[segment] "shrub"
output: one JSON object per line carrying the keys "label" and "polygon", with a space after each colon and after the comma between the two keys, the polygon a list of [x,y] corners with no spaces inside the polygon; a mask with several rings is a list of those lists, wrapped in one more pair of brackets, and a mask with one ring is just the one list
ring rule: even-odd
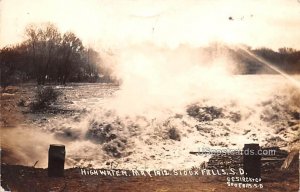
{"label": "shrub", "polygon": [[56,90],[51,87],[38,87],[35,97],[35,101],[31,103],[31,107],[30,105],[31,110],[35,111],[47,108],[49,108],[50,105],[57,101],[58,98],[61,94],[62,93]]}

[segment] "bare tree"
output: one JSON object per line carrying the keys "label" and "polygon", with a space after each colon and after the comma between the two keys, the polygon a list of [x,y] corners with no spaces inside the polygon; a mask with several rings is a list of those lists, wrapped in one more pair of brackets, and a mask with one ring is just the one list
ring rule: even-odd
{"label": "bare tree", "polygon": [[49,67],[53,62],[58,52],[58,48],[61,42],[61,35],[56,26],[50,23],[47,23],[40,26],[31,25],[26,28],[26,36],[28,37],[27,42],[30,45],[31,49],[32,62],[35,67],[35,73],[38,84],[45,84],[46,79],[49,78]]}

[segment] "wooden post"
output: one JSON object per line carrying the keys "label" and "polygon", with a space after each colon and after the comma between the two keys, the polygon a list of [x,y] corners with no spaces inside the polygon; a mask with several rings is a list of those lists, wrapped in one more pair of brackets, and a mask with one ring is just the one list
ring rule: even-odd
{"label": "wooden post", "polygon": [[260,149],[259,144],[255,144],[254,143],[250,144],[246,144],[244,145],[243,154],[243,161],[244,175],[245,177],[256,178],[260,178],[261,176],[261,155],[258,154],[258,150]]}
{"label": "wooden post", "polygon": [[49,149],[48,160],[48,176],[51,177],[63,177],[64,175],[64,171],[65,153],[65,147],[66,146],[62,145],[51,144]]}

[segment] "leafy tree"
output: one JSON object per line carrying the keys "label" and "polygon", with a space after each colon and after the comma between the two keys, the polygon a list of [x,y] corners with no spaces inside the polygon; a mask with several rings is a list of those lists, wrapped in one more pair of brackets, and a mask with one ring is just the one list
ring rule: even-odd
{"label": "leafy tree", "polygon": [[82,42],[75,34],[71,32],[68,32],[63,35],[62,40],[62,45],[60,49],[61,55],[60,60],[61,58],[61,64],[59,67],[59,79],[62,84],[65,84],[72,72],[77,69],[80,64],[81,58],[81,53],[84,48],[82,44]]}

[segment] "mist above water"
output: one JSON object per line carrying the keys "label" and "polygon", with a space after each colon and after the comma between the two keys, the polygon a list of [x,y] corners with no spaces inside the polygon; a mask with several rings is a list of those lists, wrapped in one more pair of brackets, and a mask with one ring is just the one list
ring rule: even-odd
{"label": "mist above water", "polygon": [[113,104],[119,112],[129,115],[132,113],[136,114],[140,114],[144,112],[164,113],[164,110],[174,109],[181,109],[188,104],[202,98],[218,98],[231,97],[236,90],[241,88],[239,84],[232,75],[233,71],[237,70],[234,61],[224,55],[215,51],[215,55],[212,59],[207,55],[202,55],[198,48],[186,45],[182,45],[176,48],[161,47],[151,44],[136,45],[124,48],[119,54],[117,59],[118,61],[115,69],[115,73],[122,81],[121,89],[113,100]]}

